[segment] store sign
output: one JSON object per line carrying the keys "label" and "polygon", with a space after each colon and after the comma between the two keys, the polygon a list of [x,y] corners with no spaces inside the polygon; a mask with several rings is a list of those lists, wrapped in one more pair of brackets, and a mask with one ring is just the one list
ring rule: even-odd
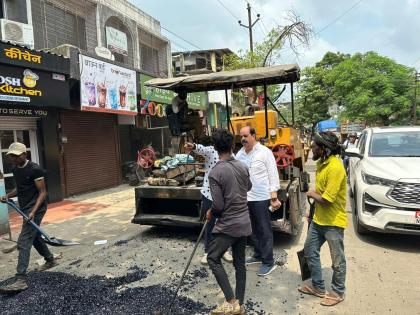
{"label": "store sign", "polygon": [[27,68],[15,67],[8,65],[2,65],[0,75],[0,104],[25,104],[29,106],[54,107],[69,107],[70,100],[69,97],[69,83],[66,81],[61,81],[53,80],[51,73]]}
{"label": "store sign", "polygon": [[8,116],[29,117],[44,117],[48,116],[48,110],[40,108],[33,108],[25,106],[23,107],[19,107],[8,105],[2,105],[0,108],[0,116]]}
{"label": "store sign", "polygon": [[[173,91],[156,88],[148,87],[144,85],[144,82],[154,78],[153,77],[140,73],[141,94],[141,98],[145,100],[152,101],[156,103],[171,104],[173,98],[177,95]],[[188,93],[187,100],[189,108],[203,110],[207,109],[208,105],[208,94],[205,92],[197,92],[195,93]]]}
{"label": "store sign", "polygon": [[0,63],[9,64],[11,65],[25,67],[33,69],[50,71],[63,74],[70,74],[70,63],[69,59],[64,57],[48,53],[40,52],[4,43],[0,43]]}
{"label": "store sign", "polygon": [[106,34],[107,46],[110,51],[126,56],[128,55],[127,35],[123,32],[111,27],[106,27]]}
{"label": "store sign", "polygon": [[129,115],[137,115],[136,76],[135,71],[124,68],[86,56],[80,55],[79,59],[81,72],[80,79],[81,89],[81,109],[88,111],[106,112],[111,113]]}

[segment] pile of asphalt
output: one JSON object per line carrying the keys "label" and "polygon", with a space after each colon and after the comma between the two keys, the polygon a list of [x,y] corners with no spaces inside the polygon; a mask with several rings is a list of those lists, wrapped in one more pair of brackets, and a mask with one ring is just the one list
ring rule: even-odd
{"label": "pile of asphalt", "polygon": [[[70,274],[58,272],[33,272],[29,274],[28,281],[29,289],[13,295],[0,295],[0,304],[1,314],[121,314],[145,314],[149,315],[159,311],[164,313],[174,294],[173,288],[160,285],[156,285],[145,287],[138,287],[126,286],[147,277],[148,273],[139,269],[125,276],[111,279],[101,276],[94,276],[87,278],[80,277]],[[207,314],[210,310],[205,305],[184,297],[178,297],[173,306],[171,313],[173,315]],[[4,281],[1,285],[9,284],[11,281]]]}

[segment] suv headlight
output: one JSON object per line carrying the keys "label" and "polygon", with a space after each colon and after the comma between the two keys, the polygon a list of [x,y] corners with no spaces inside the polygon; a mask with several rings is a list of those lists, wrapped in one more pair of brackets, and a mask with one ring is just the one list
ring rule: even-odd
{"label": "suv headlight", "polygon": [[397,181],[395,181],[378,177],[371,175],[368,174],[362,171],[361,173],[362,175],[363,180],[366,184],[373,185],[378,185],[392,187],[396,185],[397,183]]}

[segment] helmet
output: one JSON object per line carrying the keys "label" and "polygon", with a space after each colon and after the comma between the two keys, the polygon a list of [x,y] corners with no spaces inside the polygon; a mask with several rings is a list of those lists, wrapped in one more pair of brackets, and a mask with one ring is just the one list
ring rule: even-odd
{"label": "helmet", "polygon": [[351,132],[350,134],[349,132],[348,138],[352,137],[357,138],[357,133],[355,132]]}

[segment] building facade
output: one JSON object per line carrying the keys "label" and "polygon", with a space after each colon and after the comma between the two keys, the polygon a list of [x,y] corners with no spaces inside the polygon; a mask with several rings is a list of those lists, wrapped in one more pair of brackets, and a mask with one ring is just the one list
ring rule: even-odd
{"label": "building facade", "polygon": [[[127,139],[126,128],[135,128],[140,96],[140,73],[155,77],[166,77],[171,75],[171,65],[170,42],[162,35],[159,22],[125,0],[1,0],[0,5],[0,32],[3,45],[0,55],[7,49],[14,48],[24,64],[0,58],[1,74],[8,72],[6,77],[24,82],[24,74],[27,69],[39,77],[38,86],[47,82],[48,91],[58,94],[38,102],[34,95],[30,101],[15,98],[0,89],[0,138],[2,158],[0,168],[5,174],[6,190],[13,189],[13,183],[4,155],[10,141],[21,141],[28,145],[31,159],[40,164],[48,171],[48,186],[50,202],[57,201],[71,195],[118,185],[122,182],[121,166],[125,149],[129,149],[131,139]],[[49,69],[37,67],[37,63],[25,64],[27,55],[40,56],[44,60],[55,58],[56,65],[62,63],[67,65],[67,69],[57,69],[48,65]],[[48,93],[40,89],[41,93],[47,97]],[[19,46],[11,45],[5,42],[12,42]]]}

